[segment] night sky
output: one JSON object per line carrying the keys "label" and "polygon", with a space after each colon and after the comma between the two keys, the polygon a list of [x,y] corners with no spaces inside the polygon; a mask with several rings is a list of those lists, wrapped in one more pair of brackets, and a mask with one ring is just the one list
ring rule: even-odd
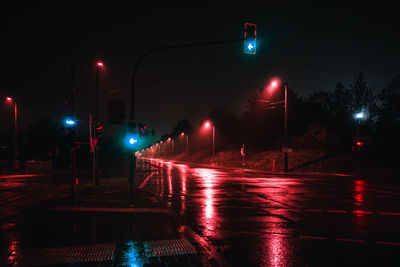
{"label": "night sky", "polygon": [[[16,98],[21,109],[22,126],[26,127],[40,117],[47,117],[59,121],[70,112],[69,101],[70,54],[73,47],[75,60],[76,113],[79,118],[86,119],[89,112],[94,112],[95,64],[97,59],[102,59],[106,67],[101,76],[101,106],[106,107],[106,98],[129,99],[130,73],[135,61],[147,50],[158,46],[238,38],[242,38],[244,22],[257,23],[257,54],[253,56],[243,54],[243,42],[197,48],[189,48],[156,53],[146,58],[137,74],[137,119],[157,129],[159,134],[170,132],[178,119],[186,118],[196,122],[218,105],[239,113],[244,109],[248,96],[266,85],[271,77],[279,76],[301,95],[305,96],[318,90],[333,90],[338,82],[348,85],[360,71],[364,72],[369,85],[378,89],[384,88],[396,74],[400,73],[400,38],[398,23],[398,12],[393,3],[380,1],[373,4],[367,2],[332,4],[323,1],[308,4],[302,1],[270,4],[274,1],[245,1],[229,2],[224,5],[205,1],[188,1],[177,4],[166,1],[160,5],[156,2],[138,5],[133,2],[67,1],[44,2],[40,1],[15,2],[1,5],[1,96],[10,95]],[[104,107],[100,118],[106,122],[106,111]],[[129,100],[126,104],[126,115],[129,116]]]}

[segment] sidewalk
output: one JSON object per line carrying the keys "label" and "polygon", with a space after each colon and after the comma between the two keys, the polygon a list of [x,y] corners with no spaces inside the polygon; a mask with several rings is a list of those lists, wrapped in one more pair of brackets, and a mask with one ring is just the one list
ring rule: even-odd
{"label": "sidewalk", "polygon": [[[93,189],[91,183],[80,185],[77,193],[61,200],[48,210],[43,211],[26,221],[14,231],[24,233],[21,243],[22,249],[19,263],[23,266],[46,265],[53,263],[64,264],[78,263],[85,266],[140,266],[206,266],[208,258],[202,246],[185,231],[185,226],[181,226],[159,198],[155,195],[149,192],[135,188],[133,206],[128,205],[129,195],[129,181],[126,177],[104,179]],[[137,184],[144,178],[138,175]]]}
{"label": "sidewalk", "polygon": [[[290,171],[286,172],[276,172],[259,170],[253,169],[234,167],[227,166],[223,166],[216,164],[208,164],[192,162],[180,161],[176,160],[172,160],[164,158],[159,158],[155,160],[160,160],[167,161],[180,164],[188,164],[209,168],[228,170],[235,171],[240,171],[246,173],[254,173],[270,175],[274,175],[297,176],[332,176],[349,177],[353,177],[356,175],[350,174],[333,173],[315,172],[294,172]],[[148,160],[152,160],[149,158],[142,158]]]}

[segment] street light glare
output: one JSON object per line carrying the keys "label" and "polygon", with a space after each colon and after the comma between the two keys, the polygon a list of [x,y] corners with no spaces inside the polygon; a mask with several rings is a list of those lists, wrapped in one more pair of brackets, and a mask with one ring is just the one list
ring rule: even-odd
{"label": "street light glare", "polygon": [[6,101],[11,102],[12,102],[13,99],[10,97],[6,97]]}
{"label": "street light glare", "polygon": [[208,121],[206,121],[204,125],[205,128],[209,128],[211,125],[212,124]]}
{"label": "street light glare", "polygon": [[103,62],[99,61],[97,62],[97,66],[101,67],[104,66]]}
{"label": "street light glare", "polygon": [[132,145],[137,142],[137,140],[133,138],[130,138],[129,141],[130,144]]}
{"label": "street light glare", "polygon": [[357,119],[361,119],[365,118],[365,113],[363,112],[359,112],[357,113],[353,116]]}
{"label": "street light glare", "polygon": [[67,125],[75,125],[75,120],[70,119],[66,119],[65,122]]}

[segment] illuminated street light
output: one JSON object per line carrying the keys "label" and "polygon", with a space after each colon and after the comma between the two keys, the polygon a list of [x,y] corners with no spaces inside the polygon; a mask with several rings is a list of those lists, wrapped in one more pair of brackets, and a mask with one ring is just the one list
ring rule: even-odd
{"label": "illuminated street light", "polygon": [[6,101],[11,104],[12,103],[14,103],[14,160],[17,160],[18,152],[18,114],[17,103],[10,97],[6,97]]}
{"label": "illuminated street light", "polygon": [[[286,143],[287,141],[287,95],[288,87],[287,83],[283,83],[284,89],[284,100],[285,110],[284,129],[284,137]],[[288,170],[288,159],[287,144],[285,144],[284,159],[284,169],[286,173]],[[271,81],[270,86],[273,89],[278,88],[282,83],[280,80],[275,78]]]}
{"label": "illuminated street light", "polygon": [[210,123],[212,122],[209,120],[208,120],[204,122],[203,127],[207,129],[211,127],[212,124],[212,149],[213,160],[214,162],[215,156],[215,128],[214,123]]}
{"label": "illuminated street light", "polygon": [[354,119],[357,121],[356,128],[356,136],[355,140],[358,147],[362,147],[361,146],[363,143],[359,141],[359,132],[360,124],[362,120],[366,119],[367,115],[367,113],[363,110],[362,110],[358,112],[353,114]]}
{"label": "illuminated street light", "polygon": [[[189,153],[189,136],[190,135],[186,134],[186,154],[188,155]],[[185,134],[183,131],[181,134],[182,137],[185,136]]]}
{"label": "illuminated street light", "polygon": [[354,116],[355,119],[359,119],[360,120],[365,118],[365,114],[362,110],[361,112],[355,113]]}
{"label": "illuminated street light", "polygon": [[68,118],[64,121],[67,127],[68,126],[73,126],[77,123],[76,122],[74,119]]}

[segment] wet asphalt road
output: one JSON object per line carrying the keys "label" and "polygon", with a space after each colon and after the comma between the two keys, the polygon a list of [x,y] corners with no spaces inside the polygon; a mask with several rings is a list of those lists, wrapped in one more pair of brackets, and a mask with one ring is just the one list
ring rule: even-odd
{"label": "wet asphalt road", "polygon": [[50,202],[63,196],[66,191],[68,191],[69,186],[66,182],[64,177],[56,179],[50,174],[4,174],[0,176],[0,222],[5,223],[14,223],[21,219],[44,203],[50,201]]}
{"label": "wet asphalt road", "polygon": [[[68,191],[68,182],[53,183],[54,177],[42,176],[0,176],[1,223],[0,236],[0,252],[5,252],[9,263],[16,263],[25,252],[34,249],[113,243],[117,244],[116,253],[122,255],[113,262],[114,266],[140,266],[147,263],[136,240],[157,240],[183,238],[174,226],[177,222],[195,236],[206,252],[220,263],[233,266],[400,266],[400,185],[394,181],[383,181],[346,176],[328,175],[281,176],[238,170],[216,169],[193,164],[182,164],[158,160],[139,160],[136,187],[152,192],[162,200],[175,220],[171,220],[164,214],[137,214],[82,212],[60,212],[52,211],[51,205],[61,205],[57,202],[61,197],[60,192]],[[176,261],[172,259],[168,265],[179,262],[179,266],[187,266],[187,261]],[[106,262],[102,264],[96,263],[88,266],[112,266]],[[158,266],[166,266],[163,260]]]}
{"label": "wet asphalt road", "polygon": [[293,176],[278,176],[244,172],[240,170],[227,170],[208,168],[197,165],[186,165],[160,160],[146,160],[143,168],[161,170],[146,179],[138,180],[137,185],[147,190],[155,192],[165,200],[169,209],[182,224],[190,227],[213,249],[231,265],[240,266],[400,266],[400,186],[391,186],[389,180],[379,185],[379,178],[373,181],[359,177],[331,175]]}

